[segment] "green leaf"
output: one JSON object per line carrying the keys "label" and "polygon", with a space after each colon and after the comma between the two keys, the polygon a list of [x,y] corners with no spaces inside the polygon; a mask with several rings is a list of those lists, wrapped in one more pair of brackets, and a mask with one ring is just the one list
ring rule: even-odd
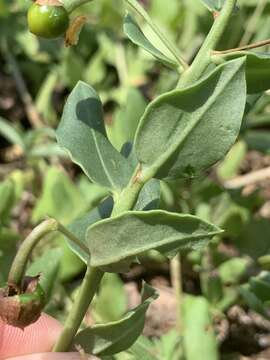
{"label": "green leaf", "polygon": [[[113,204],[112,198],[108,198],[102,203],[97,207],[93,209],[87,214],[80,217],[67,226],[68,230],[75,235],[77,239],[81,241],[83,245],[86,245],[86,232],[89,226],[97,222],[102,219],[104,219],[110,216],[112,210]],[[90,253],[82,250],[84,249],[68,239],[67,239],[67,242],[71,250],[82,260],[87,264],[89,260]]]}
{"label": "green leaf", "polygon": [[30,266],[27,271],[27,276],[35,276],[40,274],[40,284],[45,293],[46,299],[47,304],[50,299],[55,282],[56,283],[61,261],[62,253],[61,249],[57,248],[46,251],[41,257],[40,257],[35,260]]}
{"label": "green leaf", "polygon": [[125,354],[128,354],[129,354],[129,358],[128,355],[127,355],[126,359],[120,356],[124,353],[120,353],[116,358],[117,360],[137,360],[141,359],[148,360],[155,360],[160,359],[156,357],[157,350],[154,346],[154,343],[148,338],[142,335],[141,335],[133,345],[129,348]]}
{"label": "green leaf", "polygon": [[160,181],[159,181],[155,179],[152,179],[144,185],[140,193],[134,208],[134,210],[140,211],[141,210],[152,210],[158,208],[159,206],[161,192],[160,185]]}
{"label": "green leaf", "polygon": [[142,47],[143,49],[147,51],[160,61],[167,66],[175,68],[177,68],[179,65],[174,61],[165,55],[152,44],[151,42],[145,35],[136,21],[132,16],[132,15],[128,13],[125,17],[124,20],[124,32],[131,41],[138,46]]}
{"label": "green leaf", "polygon": [[270,300],[270,272],[263,271],[260,275],[256,277],[252,277],[249,279],[250,291],[251,291],[264,303],[269,302]]}
{"label": "green leaf", "polygon": [[240,129],[246,101],[245,73],[244,69],[245,59],[241,58],[219,66],[205,78],[188,88],[181,90],[175,90],[160,96],[148,106],[140,122],[135,139],[135,148],[137,157],[142,166],[142,172],[154,174],[159,178],[176,179],[183,176],[193,176],[206,169],[224,157],[237,138]]}
{"label": "green leaf", "polygon": [[232,59],[241,56],[246,56],[246,73],[247,89],[248,93],[258,93],[270,89],[270,54],[259,53],[244,51],[240,52],[226,55],[226,59]]}
{"label": "green leaf", "polygon": [[111,189],[118,190],[124,187],[127,183],[131,175],[129,166],[126,160],[111,144],[107,138],[103,120],[103,116],[102,103],[93,88],[80,81],[70,94],[66,103],[61,121],[57,131],[57,137],[59,144],[68,151],[72,161],[79,165],[91,180]]}
{"label": "green leaf", "polygon": [[249,307],[253,310],[257,312],[269,320],[270,319],[268,311],[269,307],[266,308],[263,303],[251,290],[249,284],[245,284],[239,288],[239,291],[242,296]]}
{"label": "green leaf", "polygon": [[208,302],[202,297],[186,296],[184,300],[184,307],[183,311],[184,323],[184,340],[185,356],[186,360],[198,360],[198,358],[202,359],[213,360],[219,360],[217,341],[215,337],[214,330],[212,325],[212,321],[210,315],[210,311]]}
{"label": "green leaf", "polygon": [[123,319],[103,325],[96,325],[91,328],[88,328],[79,332],[75,339],[75,344],[80,345],[87,353],[91,353],[95,355],[109,355],[121,352],[129,348],[137,339],[140,335],[144,327],[145,315],[148,308],[152,301],[156,299],[158,296],[155,290],[148,285],[144,284],[142,295],[142,302],[138,307],[133,310],[129,311]]}
{"label": "green leaf", "polygon": [[154,210],[146,212],[128,212],[124,213],[119,216],[101,221],[89,227],[86,236],[87,241],[91,255],[90,264],[95,267],[102,267],[111,266],[110,270],[113,272],[113,266],[124,260],[126,265],[131,263],[136,256],[148,250],[155,249],[163,254],[170,255],[178,251],[187,249],[196,248],[205,244],[212,237],[222,231],[219,228],[192,215],[176,214],[158,210]]}
{"label": "green leaf", "polygon": [[245,258],[236,257],[223,262],[218,268],[218,273],[219,273],[223,283],[228,284],[237,284],[243,277],[246,273],[249,265],[250,265],[250,261],[249,260]]}

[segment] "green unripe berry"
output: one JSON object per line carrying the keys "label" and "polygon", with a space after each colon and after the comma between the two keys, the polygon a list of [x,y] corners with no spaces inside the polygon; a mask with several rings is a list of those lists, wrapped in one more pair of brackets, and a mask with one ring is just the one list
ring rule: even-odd
{"label": "green unripe berry", "polygon": [[42,5],[35,3],[31,5],[28,11],[27,17],[29,30],[34,34],[41,37],[49,39],[57,38],[65,33],[69,25],[69,16],[65,8],[61,6]]}

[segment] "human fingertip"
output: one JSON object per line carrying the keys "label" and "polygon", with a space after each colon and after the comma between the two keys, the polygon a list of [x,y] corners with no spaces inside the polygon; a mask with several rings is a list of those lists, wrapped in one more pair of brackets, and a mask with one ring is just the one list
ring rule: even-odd
{"label": "human fingertip", "polygon": [[35,353],[50,352],[54,344],[60,334],[63,326],[55,319],[43,313],[35,323],[30,325],[23,329],[24,330],[5,324],[0,319],[0,360],[12,357]]}

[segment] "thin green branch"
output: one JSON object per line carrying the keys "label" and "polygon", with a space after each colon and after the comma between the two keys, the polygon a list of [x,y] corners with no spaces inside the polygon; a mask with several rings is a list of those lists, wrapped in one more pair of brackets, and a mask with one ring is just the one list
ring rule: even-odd
{"label": "thin green branch", "polygon": [[20,247],[12,264],[9,274],[8,278],[8,282],[12,283],[12,284],[20,286],[23,277],[25,273],[26,267],[31,254],[34,248],[41,239],[48,234],[57,230],[58,225],[56,220],[52,219],[48,219],[43,222],[33,229],[33,230],[24,241]]}
{"label": "thin green branch", "polygon": [[217,45],[227,25],[235,7],[237,0],[227,0],[219,15],[217,16],[213,25],[209,33],[202,46],[189,69],[187,69],[181,77],[178,84],[178,88],[183,88],[191,84],[200,78],[203,73],[211,62],[211,52]]}
{"label": "thin green branch", "polygon": [[270,45],[270,39],[266,39],[266,40],[261,41],[251,44],[239,47],[226,50],[220,51],[212,51],[212,55],[222,55],[231,54],[242,51],[249,50],[265,46]]}
{"label": "thin green branch", "polygon": [[72,241],[74,242],[84,250],[88,252],[88,248],[82,244],[79,240],[62,225],[58,221],[54,219],[47,219],[33,229],[33,231],[29,234],[20,247],[13,261],[9,274],[8,278],[8,282],[18,286],[20,286],[22,280],[25,273],[27,264],[33,250],[37,243],[47,235],[53,232],[58,231],[62,233]]}
{"label": "thin green branch", "polygon": [[60,337],[57,342],[53,349],[54,352],[64,352],[69,350],[73,342],[73,340],[78,330],[92,300],[94,296],[97,291],[99,285],[104,274],[100,269],[88,267],[78,295],[70,313],[69,314]]}
{"label": "thin green branch", "polygon": [[141,167],[142,166],[138,165],[129,183],[119,196],[119,197],[115,199],[115,203],[114,208],[111,217],[118,215],[123,212],[132,209],[134,205],[135,204],[139,194],[146,181],[151,180],[149,179],[142,178]]}

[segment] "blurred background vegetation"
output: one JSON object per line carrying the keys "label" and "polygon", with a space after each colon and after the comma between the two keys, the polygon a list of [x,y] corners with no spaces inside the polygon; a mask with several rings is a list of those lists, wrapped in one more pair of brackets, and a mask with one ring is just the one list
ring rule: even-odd
{"label": "blurred background vegetation", "polygon": [[[95,88],[103,101],[107,133],[114,146],[120,151],[123,144],[132,140],[139,120],[148,102],[161,93],[173,88],[177,81],[177,73],[162,66],[143,50],[136,47],[124,36],[122,28],[125,5],[123,0],[96,0],[78,9],[77,14],[87,14],[88,21],[83,29],[77,46],[65,48],[62,39],[50,41],[40,39],[29,33],[26,24],[26,13],[31,2],[26,0],[0,0],[0,285],[4,284],[12,260],[20,243],[33,227],[48,215],[67,225],[108,196],[108,190],[92,183],[70,161],[56,143],[54,130],[58,124],[66,97],[79,80],[83,80]],[[184,303],[183,315],[187,325],[183,342],[175,329],[176,315],[176,301],[173,290],[168,262],[155,252],[147,253],[129,273],[122,276],[106,275],[94,306],[85,319],[85,324],[119,319],[128,308],[138,304],[141,278],[145,279],[159,289],[160,299],[151,306],[143,335],[129,352],[119,354],[115,359],[155,359],[172,360],[180,359],[183,345],[186,349],[185,359],[270,359],[270,152],[270,93],[266,93],[249,95],[240,138],[225,159],[208,174],[200,178],[169,183],[162,182],[160,186],[160,208],[195,214],[216,224],[225,229],[224,234],[216,239],[208,249],[189,253],[184,257],[182,267],[182,280],[184,292],[188,294]],[[214,18],[200,0],[141,0],[155,22],[178,46],[187,62],[192,60],[211,26]],[[30,273],[47,266],[50,270],[48,277],[55,281],[46,311],[63,321],[70,308],[85,268],[85,264],[69,250],[62,235],[44,240],[33,255],[34,264]],[[217,49],[227,49],[270,38],[270,0],[239,0],[238,7]],[[269,67],[260,69],[269,77]],[[255,51],[268,52],[269,48],[265,47]],[[200,349],[204,341],[207,349]]]}

